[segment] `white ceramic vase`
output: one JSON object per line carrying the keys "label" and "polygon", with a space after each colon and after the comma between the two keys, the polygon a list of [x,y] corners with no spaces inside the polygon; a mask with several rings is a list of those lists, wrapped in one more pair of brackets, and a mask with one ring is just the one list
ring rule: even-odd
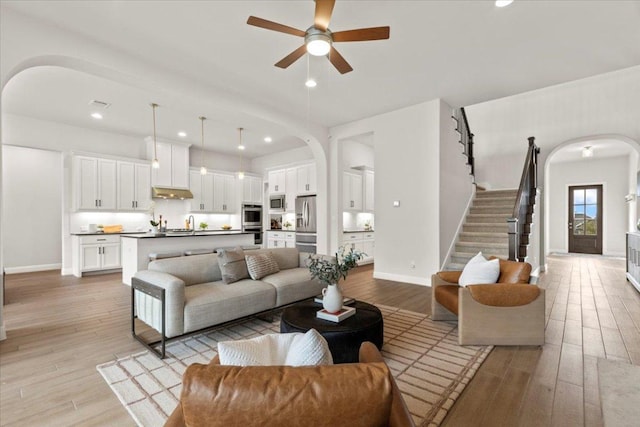
{"label": "white ceramic vase", "polygon": [[332,313],[337,313],[342,307],[343,297],[340,289],[337,284],[332,284],[322,290],[323,300],[323,307],[327,312]]}

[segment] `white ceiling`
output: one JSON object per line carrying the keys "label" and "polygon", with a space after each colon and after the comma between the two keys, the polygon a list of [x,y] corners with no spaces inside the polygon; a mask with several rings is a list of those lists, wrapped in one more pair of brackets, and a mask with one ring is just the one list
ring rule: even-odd
{"label": "white ceiling", "polygon": [[[284,71],[272,65],[303,43],[300,38],[249,26],[245,22],[250,14],[305,30],[311,24],[315,5],[309,1],[3,1],[0,6],[45,21],[211,87],[229,90],[244,100],[270,105],[303,120],[307,117],[324,126],[333,126],[439,97],[456,108],[640,64],[640,1],[515,1],[509,8],[496,8],[492,1],[357,1],[337,0],[330,26],[333,31],[384,25],[392,27],[390,40],[355,43],[340,43],[335,45],[355,70],[342,76],[323,58],[303,58]],[[155,94],[66,70],[48,69],[26,71],[10,82],[3,93],[3,111],[133,135],[149,135],[151,114],[149,105]],[[247,127],[248,157],[303,145],[303,141],[287,135],[286,131],[247,117],[225,120],[213,113],[205,131],[206,148],[232,152],[237,140],[237,126]],[[176,139],[175,133],[182,128],[189,133],[188,142],[200,144],[199,116],[208,112],[177,110],[166,104],[158,110],[159,136]],[[91,98],[113,103],[102,123],[88,122],[86,104]],[[307,71],[318,80],[318,87],[309,91],[304,87]],[[260,142],[267,133],[275,138],[272,147]]]}
{"label": "white ceiling", "polygon": [[[583,141],[578,143],[567,145],[551,155],[548,161],[552,163],[557,163],[583,161],[590,160],[613,157],[626,156],[632,152],[632,147],[628,144],[619,140],[602,139],[591,141]],[[582,158],[582,149],[588,146],[592,147],[593,157],[587,158]]]}

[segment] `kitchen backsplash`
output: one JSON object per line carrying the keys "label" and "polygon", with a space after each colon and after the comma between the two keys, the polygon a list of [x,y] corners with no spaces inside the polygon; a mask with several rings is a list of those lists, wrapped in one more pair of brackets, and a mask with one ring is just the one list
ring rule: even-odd
{"label": "kitchen backsplash", "polygon": [[[185,228],[185,220],[190,215],[194,216],[196,229],[202,221],[208,224],[208,229],[220,229],[222,225],[229,224],[234,229],[241,229],[240,214],[239,210],[236,214],[207,214],[189,213],[189,200],[155,200],[155,217],[157,221],[160,214],[167,223],[168,228]],[[74,232],[79,232],[89,224],[101,224],[105,225],[122,224],[124,231],[146,231],[151,228],[150,221],[152,217],[151,213],[97,212],[75,212],[70,214],[69,231]]]}
{"label": "kitchen backsplash", "polygon": [[374,213],[361,213],[343,212],[343,230],[364,230],[369,223],[370,229],[374,230]]}

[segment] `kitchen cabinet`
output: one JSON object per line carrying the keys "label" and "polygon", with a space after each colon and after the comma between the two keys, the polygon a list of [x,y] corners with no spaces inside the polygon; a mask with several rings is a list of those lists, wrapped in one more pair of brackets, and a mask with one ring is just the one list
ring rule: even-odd
{"label": "kitchen cabinet", "polygon": [[375,243],[375,237],[374,232],[351,232],[347,233],[343,233],[342,244],[347,250],[350,247],[365,254],[365,256],[357,263],[360,265],[371,263],[374,259]]}
{"label": "kitchen cabinet", "polygon": [[316,177],[316,167],[314,162],[309,164],[300,166],[296,168],[297,172],[297,194],[301,195],[304,194],[314,194],[317,192]]}
{"label": "kitchen cabinet", "polygon": [[[185,145],[173,144],[165,142],[157,142],[157,158],[160,166],[156,169],[152,169],[152,175],[151,180],[153,186],[175,188],[189,189],[189,180],[190,176],[189,163],[189,146]],[[154,145],[152,140],[147,139],[147,152],[150,159],[154,159]]]}
{"label": "kitchen cabinet", "polygon": [[285,172],[285,185],[286,189],[285,200],[285,212],[295,212],[295,201],[297,194],[297,168],[288,168]]}
{"label": "kitchen cabinet", "polygon": [[190,212],[197,212],[199,213],[212,212],[214,208],[214,178],[213,174],[209,173],[202,175],[199,170],[190,170],[190,189],[193,195],[193,199],[190,200]]}
{"label": "kitchen cabinet", "polygon": [[245,175],[242,184],[243,191],[242,192],[242,203],[258,204],[262,205],[263,201],[263,186],[262,179],[259,177]]}
{"label": "kitchen cabinet", "polygon": [[284,247],[291,248],[295,247],[295,232],[281,231],[267,231],[267,248],[280,248]]}
{"label": "kitchen cabinet", "polygon": [[286,189],[285,181],[286,183],[286,172],[285,168],[280,170],[274,170],[269,172],[268,174],[269,190],[269,194],[285,194]]}
{"label": "kitchen cabinet", "polygon": [[82,273],[89,272],[119,269],[121,268],[121,260],[120,235],[95,235],[77,236],[72,236],[72,266],[73,274],[77,277],[82,277]]}
{"label": "kitchen cabinet", "polygon": [[350,172],[343,172],[343,210],[352,211],[362,211],[363,207],[363,181],[362,174]]}
{"label": "kitchen cabinet", "polygon": [[627,263],[626,276],[628,281],[640,292],[640,233],[634,232],[632,233],[627,233],[627,246],[626,257]]}
{"label": "kitchen cabinet", "polygon": [[237,212],[236,199],[236,181],[235,176],[232,175],[213,173],[213,212],[230,214]]}
{"label": "kitchen cabinet", "polygon": [[148,211],[151,205],[151,167],[149,163],[137,163],[133,162],[117,161],[117,186],[118,190],[117,205],[117,210],[142,211]]}
{"label": "kitchen cabinet", "polygon": [[365,170],[363,173],[364,188],[363,191],[364,196],[363,211],[374,213],[374,171],[369,170]]}
{"label": "kitchen cabinet", "polygon": [[72,161],[73,165],[75,201],[75,208],[78,210],[116,210],[117,180],[117,165],[115,160],[81,156],[74,156]]}

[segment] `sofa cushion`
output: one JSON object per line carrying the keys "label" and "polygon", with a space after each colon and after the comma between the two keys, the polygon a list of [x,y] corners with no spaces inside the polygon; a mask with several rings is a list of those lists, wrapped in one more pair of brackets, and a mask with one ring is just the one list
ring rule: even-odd
{"label": "sofa cushion", "polygon": [[532,268],[531,264],[524,262],[520,262],[502,259],[494,257],[490,257],[490,259],[499,259],[500,269],[500,274],[498,280],[499,283],[507,283],[514,284],[518,283],[523,284],[528,284],[530,280],[530,276]]}
{"label": "sofa cushion", "polygon": [[230,284],[249,277],[244,251],[240,247],[233,249],[221,249],[218,253],[218,257],[223,283]]}
{"label": "sofa cushion", "polygon": [[321,293],[323,286],[320,281],[311,278],[311,274],[307,268],[291,268],[293,269],[282,270],[277,273],[266,276],[261,280],[277,288],[277,295],[276,306],[280,306],[304,299],[313,297]]}
{"label": "sofa cushion", "polygon": [[196,284],[219,281],[222,277],[218,262],[217,254],[206,254],[204,255],[198,255],[157,260],[149,263],[148,270],[156,271],[170,274],[182,280],[187,287]]}
{"label": "sofa cushion", "polygon": [[307,367],[273,366],[251,366],[247,367],[193,364],[188,367],[184,374],[180,402],[185,425],[230,426],[243,426],[259,424],[266,426],[341,425],[366,426],[387,426],[389,422],[392,400],[392,381],[388,367],[382,362]]}
{"label": "sofa cushion", "polygon": [[243,317],[273,308],[276,300],[276,292],[274,287],[266,283],[249,279],[245,279],[229,284],[225,284],[221,281],[212,283],[204,283],[187,287],[185,289],[184,323],[185,333]]}
{"label": "sofa cushion", "polygon": [[498,259],[490,260],[486,260],[483,256],[481,252],[480,252],[468,261],[459,277],[458,284],[463,287],[473,284],[483,284],[496,283],[500,274],[500,265]]}
{"label": "sofa cushion", "polygon": [[458,292],[460,287],[456,285],[442,285],[438,286],[433,290],[435,298],[437,302],[448,310],[457,315],[458,315]]}
{"label": "sofa cushion", "polygon": [[250,276],[253,280],[259,280],[268,275],[276,273],[281,270],[271,252],[265,253],[245,255],[246,266]]}

